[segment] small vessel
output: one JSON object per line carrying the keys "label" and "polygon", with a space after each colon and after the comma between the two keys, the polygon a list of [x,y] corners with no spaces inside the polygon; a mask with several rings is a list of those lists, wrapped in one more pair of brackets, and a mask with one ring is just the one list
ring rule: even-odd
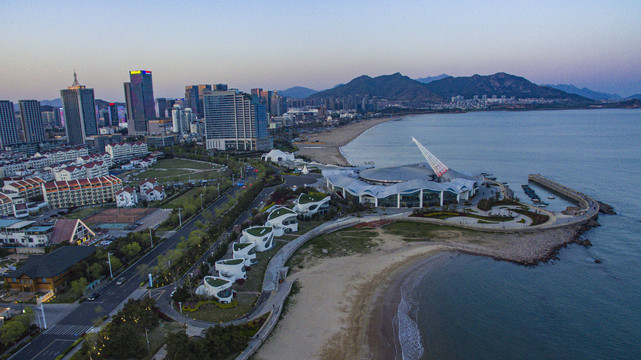
{"label": "small vessel", "polygon": [[555,199],[555,196],[550,196],[552,195],[548,196],[548,199]]}

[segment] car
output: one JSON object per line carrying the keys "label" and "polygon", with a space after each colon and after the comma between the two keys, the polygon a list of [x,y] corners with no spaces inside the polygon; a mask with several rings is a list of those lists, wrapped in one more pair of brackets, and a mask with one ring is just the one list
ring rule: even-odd
{"label": "car", "polygon": [[116,285],[120,286],[121,285],[125,282],[125,278],[123,277],[122,277],[118,279],[116,283]]}
{"label": "car", "polygon": [[96,299],[101,295],[99,294],[101,293],[97,292],[93,294],[86,297],[88,298],[85,298],[89,301],[95,301],[95,299]]}

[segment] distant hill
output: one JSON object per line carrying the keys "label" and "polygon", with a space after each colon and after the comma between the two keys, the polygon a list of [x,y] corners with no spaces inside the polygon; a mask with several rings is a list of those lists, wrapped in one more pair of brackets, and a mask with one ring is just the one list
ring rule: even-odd
{"label": "distant hill", "polygon": [[415,79],[415,80],[426,84],[434,81],[443,79],[451,76],[446,74],[445,74],[441,74],[436,76],[430,77],[419,78]]}
{"label": "distant hill", "polygon": [[446,98],[461,95],[467,99],[472,98],[476,95],[480,96],[485,95],[489,97],[494,95],[510,97],[523,98],[564,99],[576,102],[590,102],[591,100],[575,94],[570,94],[563,91],[550,87],[537,85],[522,77],[501,72],[492,75],[484,76],[476,74],[470,77],[450,77],[434,81],[424,85],[432,92]]}
{"label": "distant hill", "polygon": [[62,102],[60,98],[55,98],[57,99],[49,100],[41,100],[40,102],[41,106],[47,105],[49,106],[58,107],[62,107]]}
{"label": "distant hill", "polygon": [[636,99],[641,100],[641,94],[635,94],[631,96],[624,98],[627,100]]}
{"label": "distant hill", "polygon": [[545,85],[568,93],[575,94],[594,100],[619,100],[623,98],[617,94],[612,94],[603,92],[599,92],[589,89],[585,87],[581,89],[571,84],[551,84]]}
{"label": "distant hill", "polygon": [[319,91],[308,88],[299,86],[295,86],[284,90],[279,90],[277,91],[279,95],[291,98],[299,99],[303,99],[306,98],[311,95],[318,92]]}
{"label": "distant hill", "polygon": [[389,75],[384,75],[373,78],[369,76],[365,75],[352,79],[349,83],[337,86],[331,89],[318,92],[308,97],[311,99],[317,99],[331,97],[339,97],[360,95],[361,96],[366,95],[374,97],[378,97],[392,101],[417,103],[428,102],[440,102],[442,98],[427,88],[425,84],[412,79],[399,73]]}

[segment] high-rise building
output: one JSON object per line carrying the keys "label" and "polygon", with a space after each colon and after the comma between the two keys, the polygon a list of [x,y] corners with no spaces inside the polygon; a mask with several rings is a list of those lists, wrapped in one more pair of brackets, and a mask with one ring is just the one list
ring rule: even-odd
{"label": "high-rise building", "polygon": [[233,91],[214,91],[204,96],[206,148],[221,150],[240,150],[244,151],[255,150],[268,150],[273,147],[267,131],[268,125],[268,119],[265,106],[258,104],[250,95],[231,90]]}
{"label": "high-rise building", "polygon": [[213,86],[213,90],[216,91],[227,91],[228,89],[228,85],[226,84],[216,84]]}
{"label": "high-rise building", "polygon": [[131,135],[143,134],[147,132],[147,122],[156,118],[155,103],[153,93],[152,72],[143,70],[129,71],[130,77],[130,82],[124,83],[124,88],[127,112],[128,133]]}
{"label": "high-rise building", "polygon": [[74,83],[66,89],[60,90],[63,105],[65,124],[65,129],[68,143],[72,145],[83,144],[85,143],[86,138],[98,134],[98,130],[95,107],[94,94],[94,90],[79,84],[76,73],[74,72]]}
{"label": "high-rise building", "polygon": [[195,121],[196,117],[191,108],[187,108],[183,110],[180,105],[176,104],[172,110],[172,128],[173,132],[178,133],[190,133],[190,126],[191,122]]}
{"label": "high-rise building", "polygon": [[115,103],[109,103],[110,125],[111,126],[119,126],[119,122],[118,109]]}
{"label": "high-rise building", "polygon": [[19,100],[20,113],[22,126],[25,138],[25,142],[40,142],[45,141],[44,123],[42,117],[40,106],[40,102],[36,100]]}
{"label": "high-rise building", "polygon": [[3,149],[6,146],[14,145],[19,142],[14,107],[12,101],[0,101],[0,144]]}
{"label": "high-rise building", "polygon": [[185,107],[187,108],[191,108],[192,110],[198,118],[202,118],[204,114],[203,102],[203,98],[205,94],[212,91],[212,85],[202,85],[191,85],[185,87],[185,99],[187,103]]}
{"label": "high-rise building", "polygon": [[171,114],[167,114],[168,111],[171,111],[171,108],[168,109],[168,105],[169,99],[165,98],[157,98],[156,101],[157,110],[158,118],[164,119],[163,118],[171,117]]}

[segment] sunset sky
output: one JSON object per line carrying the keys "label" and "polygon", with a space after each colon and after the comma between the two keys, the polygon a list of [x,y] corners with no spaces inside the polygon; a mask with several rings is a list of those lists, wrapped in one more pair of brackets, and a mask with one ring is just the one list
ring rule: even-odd
{"label": "sunset sky", "polygon": [[222,83],[246,91],[254,87],[278,90],[298,85],[321,90],[364,74],[374,76],[398,72],[416,78],[446,73],[454,76],[485,75],[501,71],[525,77],[538,84],[565,83],[626,96],[641,92],[641,0],[589,1],[379,1],[158,1],[0,1],[0,99],[51,99],[59,97],[59,90],[72,84],[74,67],[81,83],[95,89],[96,98],[123,102],[123,82],[128,80],[128,71],[136,69],[152,70],[155,97],[184,97],[184,85]]}

